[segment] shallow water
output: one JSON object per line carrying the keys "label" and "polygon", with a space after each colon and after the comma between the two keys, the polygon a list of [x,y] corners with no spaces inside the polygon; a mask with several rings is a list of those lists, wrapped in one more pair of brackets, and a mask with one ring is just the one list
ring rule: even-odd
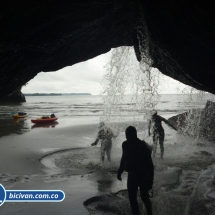
{"label": "shallow water", "polygon": [[[32,214],[40,214],[44,211],[49,215],[64,213],[62,214],[78,214],[83,215],[88,214],[89,207],[85,204],[87,211],[82,204],[93,197],[106,196],[111,201],[107,207],[103,205],[99,202],[93,201],[93,204],[99,208],[107,211],[103,214],[108,214],[114,207],[111,202],[119,197],[117,193],[121,193],[120,199],[127,194],[120,190],[126,189],[126,173],[123,174],[123,183],[116,180],[116,173],[122,152],[121,147],[121,143],[125,138],[124,129],[124,125],[118,126],[120,134],[114,143],[112,154],[112,163],[105,162],[104,164],[100,164],[99,151],[99,147],[91,147],[91,143],[95,140],[97,133],[97,126],[101,113],[99,109],[101,104],[100,97],[90,97],[72,98],[68,97],[59,99],[53,98],[27,98],[27,103],[15,105],[1,104],[0,113],[0,145],[1,149],[0,158],[1,167],[0,182],[8,189],[63,189],[66,193],[66,199],[60,204],[31,204],[6,203],[0,209],[1,214],[23,215]],[[196,183],[196,179],[201,169],[214,159],[206,157],[205,159],[206,154],[196,153],[201,150],[194,147],[195,143],[189,141],[187,137],[183,138],[164,126],[166,132],[165,143],[165,152],[163,161],[158,160],[159,150],[155,162],[158,180],[161,183],[156,182],[155,196],[153,200],[154,209],[158,215],[183,214],[185,209],[187,199],[191,193]],[[165,117],[171,116],[190,107],[197,107],[197,104],[186,103],[170,98],[172,96],[165,96],[161,101],[159,107],[160,114]],[[52,113],[55,109],[59,117],[58,123],[47,125],[36,126],[30,122],[31,118]],[[15,109],[26,110],[30,114],[26,119],[15,121],[11,118],[10,112]],[[138,135],[151,143],[151,138],[146,138],[147,134],[143,132],[145,125],[143,118],[145,113],[140,113],[140,127]],[[187,182],[179,183],[176,180],[178,176],[177,172],[172,172],[174,166],[182,169],[186,169],[180,176],[185,178]],[[117,210],[126,210],[128,215],[130,210],[127,198],[122,199],[122,205]],[[206,195],[212,196],[214,191],[207,188],[208,193]],[[123,109],[124,113],[128,114],[126,103]],[[206,150],[207,146],[201,148],[202,152]],[[175,96],[175,98],[182,99],[181,97]],[[99,214],[97,209],[94,214]],[[128,120],[132,112],[129,112]],[[190,168],[194,168],[191,173]]]}
{"label": "shallow water", "polygon": [[[22,134],[28,132],[32,132],[32,129],[38,129],[42,130],[54,128],[65,128],[72,125],[98,123],[103,114],[103,102],[101,96],[26,96],[27,103],[0,103],[0,137],[5,135]],[[199,101],[186,101],[187,95],[177,95],[171,94],[169,95],[162,95],[156,98],[158,102],[156,107],[160,115],[167,118],[186,111],[191,108],[203,108],[207,99]],[[114,121],[138,121],[142,122],[148,110],[140,110],[133,108],[129,101],[131,96],[127,96],[120,108],[120,114],[124,117],[115,116]],[[44,125],[34,125],[30,120],[45,115],[49,115],[53,113],[60,118],[56,122]],[[28,117],[23,119],[13,120],[11,116],[11,111],[23,111],[28,113]],[[208,95],[208,99],[212,97]]]}

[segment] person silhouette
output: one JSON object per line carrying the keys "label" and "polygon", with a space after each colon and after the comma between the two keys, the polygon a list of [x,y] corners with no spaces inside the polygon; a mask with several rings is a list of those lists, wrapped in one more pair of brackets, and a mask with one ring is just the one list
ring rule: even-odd
{"label": "person silhouette", "polygon": [[153,157],[155,157],[157,149],[157,143],[159,140],[161,154],[160,158],[163,159],[164,149],[164,139],[165,135],[164,130],[162,126],[162,121],[166,123],[166,124],[172,128],[177,131],[177,129],[173,126],[164,118],[158,115],[156,110],[152,110],[151,114],[151,118],[148,121],[148,136],[150,136],[152,130],[153,148]]}
{"label": "person silhouette", "polygon": [[101,121],[99,124],[99,131],[96,140],[90,145],[94,146],[98,144],[99,140],[101,140],[100,157],[101,161],[103,162],[105,158],[105,154],[106,152],[108,162],[109,161],[111,161],[111,155],[112,143],[112,139],[113,137],[117,137],[118,134],[114,134],[112,130],[108,127],[106,126],[104,122]]}
{"label": "person silhouette", "polygon": [[128,126],[125,131],[126,139],[128,139],[122,143],[122,156],[119,169],[118,168],[117,179],[121,181],[122,180],[121,175],[124,170],[128,172],[127,185],[128,194],[131,208],[134,215],[140,215],[137,199],[138,186],[140,190],[140,195],[142,200],[144,204],[148,215],[152,215],[152,206],[151,202],[149,198],[149,191],[152,189],[154,177],[154,167],[151,156],[151,150],[149,145],[145,141],[141,141],[137,136],[137,131],[135,127],[131,126]]}

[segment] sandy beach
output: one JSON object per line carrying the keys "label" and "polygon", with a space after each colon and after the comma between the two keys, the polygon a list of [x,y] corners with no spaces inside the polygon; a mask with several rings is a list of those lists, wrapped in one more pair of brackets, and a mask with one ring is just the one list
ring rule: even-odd
{"label": "sandy beach", "polygon": [[[130,214],[130,208],[127,197],[126,184],[126,173],[123,173],[123,179],[122,183],[116,180],[116,172],[118,168],[122,151],[121,144],[125,138],[123,127],[117,139],[113,139],[112,162],[101,164],[99,158],[99,147],[93,147],[90,145],[95,139],[97,132],[97,120],[93,119],[87,122],[83,120],[74,122],[63,120],[58,120],[59,124],[52,125],[45,127],[31,127],[30,131],[19,134],[13,134],[0,137],[0,183],[7,189],[19,190],[24,189],[36,190],[37,189],[56,189],[65,191],[65,197],[64,201],[57,203],[20,203],[16,202],[12,203],[5,202],[0,208],[0,213],[6,215],[28,215],[45,214],[49,215],[66,214],[74,215],[97,214]],[[154,214],[161,215],[201,214],[214,214],[214,192],[215,192],[213,167],[207,167],[215,163],[215,145],[204,140],[195,140],[174,131],[168,127],[164,126],[166,132],[165,143],[165,151],[163,160],[159,160],[159,145],[157,157],[154,160],[155,170],[154,193],[152,200]],[[150,144],[152,143],[151,138],[147,137],[146,132],[142,131],[147,128],[145,123],[138,133],[139,139],[144,139]],[[141,207],[143,215],[145,207]]]}

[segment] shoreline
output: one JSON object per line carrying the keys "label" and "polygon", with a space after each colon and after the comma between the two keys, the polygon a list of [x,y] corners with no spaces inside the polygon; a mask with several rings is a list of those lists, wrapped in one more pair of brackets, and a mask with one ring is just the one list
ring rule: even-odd
{"label": "shoreline", "polygon": [[[99,164],[99,147],[91,147],[90,145],[96,137],[97,131],[97,123],[88,122],[88,124],[83,123],[69,126],[60,126],[60,124],[53,128],[45,128],[41,127],[19,135],[12,135],[1,137],[0,142],[1,149],[0,154],[0,183],[7,189],[59,189],[64,191],[66,195],[65,201],[58,203],[5,203],[0,209],[1,214],[15,214],[19,213],[23,215],[44,213],[48,215],[63,214],[67,214],[82,215],[89,214],[89,208],[97,207],[90,214],[101,214],[101,210],[106,210],[104,214],[108,214],[114,207],[110,205],[119,195],[121,203],[120,207],[115,207],[116,210],[125,210],[129,212],[129,205],[127,200],[126,191],[126,173],[123,173],[123,183],[117,181],[116,175],[122,151],[121,145],[125,138],[124,131],[120,131],[120,135],[116,139],[114,143],[115,145],[112,151],[113,161],[110,166],[107,162],[103,165]],[[215,163],[215,146],[210,143],[206,143],[202,145],[172,130],[167,126],[163,125],[166,133],[165,144],[164,160],[159,160],[159,145],[157,158],[154,159],[155,171],[155,175],[154,196],[152,200],[154,210],[160,215],[179,214],[185,211],[187,201],[191,195],[201,171],[209,165]],[[58,158],[58,168],[45,166],[39,161],[52,155],[55,155],[54,164]],[[102,201],[86,201],[97,196],[107,196],[110,195],[109,202],[109,207],[102,207]],[[139,132],[138,132],[139,139],[144,139],[152,145],[152,141],[146,137],[146,132]],[[170,209],[162,208],[162,204],[165,200]],[[80,148],[74,153],[70,153],[78,148]],[[58,150],[63,150],[60,156]],[[142,125],[142,129],[146,128],[146,125]],[[175,209],[171,204],[175,203]],[[70,164],[69,168],[64,167]],[[194,212],[192,207],[191,214]]]}

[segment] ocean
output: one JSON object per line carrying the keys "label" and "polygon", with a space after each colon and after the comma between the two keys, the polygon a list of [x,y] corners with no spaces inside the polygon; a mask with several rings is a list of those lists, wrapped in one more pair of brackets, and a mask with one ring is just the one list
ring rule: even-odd
{"label": "ocean", "polygon": [[[104,113],[103,99],[101,96],[93,95],[70,95],[66,96],[26,96],[26,103],[0,103],[0,136],[8,135],[12,133],[21,133],[31,129],[33,125],[30,119],[36,118],[54,113],[58,118],[59,125],[58,123],[57,128],[71,124],[75,124],[97,123]],[[168,119],[170,117],[186,111],[193,108],[202,108],[205,106],[207,99],[211,100],[215,99],[211,95],[207,94],[200,98],[199,95],[192,95],[192,96],[184,94],[165,94],[155,98],[156,104],[155,108],[158,112],[158,114]],[[136,117],[140,120],[143,120],[146,113],[151,108],[139,108],[130,104],[131,96],[127,95],[118,108],[121,116],[126,121]],[[11,116],[11,112],[23,111],[28,113],[28,117],[23,120],[18,121],[14,121]],[[115,119],[117,119],[117,113],[115,113]]]}
{"label": "ocean", "polygon": [[[47,203],[43,204],[31,203],[25,204],[19,203],[15,204],[7,203],[0,209],[1,214],[45,214],[49,215],[66,214],[82,215],[94,214],[109,214],[113,209],[117,211],[124,211],[130,214],[126,190],[127,173],[122,173],[122,183],[116,179],[116,175],[122,153],[122,143],[125,139],[125,132],[120,131],[118,136],[113,141],[112,162],[100,163],[100,145],[92,146],[98,132],[98,123],[103,114],[103,99],[99,96],[78,96],[26,96],[27,103],[10,104],[0,103],[0,169],[0,183],[8,190],[63,190],[66,197],[60,204]],[[193,199],[192,190],[198,191],[202,190],[203,184],[196,187],[201,170],[214,163],[214,144],[208,145],[205,141],[201,147],[188,137],[166,126],[165,131],[165,151],[163,160],[159,160],[159,146],[156,157],[153,161],[155,166],[154,195],[152,201],[154,214],[163,215],[175,214],[176,215],[183,214],[187,204],[190,203],[190,194]],[[157,103],[155,107],[160,115],[167,119],[172,116],[186,111],[193,108],[203,108],[208,99],[213,100],[209,95],[204,96],[176,95],[163,95],[155,99]],[[131,105],[127,96],[122,104],[118,105],[121,116],[127,120],[131,120],[135,116],[141,123],[149,109]],[[205,171],[199,182],[203,181],[208,195],[213,198],[214,188],[212,184],[214,169]],[[56,123],[38,126],[31,123],[31,119],[54,113],[59,118]],[[14,121],[11,116],[11,111],[24,111],[30,115],[24,119]],[[151,145],[152,139],[139,130],[138,137],[142,138]],[[115,121],[119,120],[118,112],[114,114]],[[192,214],[196,214],[197,209],[192,208]],[[103,202],[101,196],[106,198],[108,202]],[[107,213],[99,212],[104,207]],[[84,206],[86,202],[90,203]]]}

